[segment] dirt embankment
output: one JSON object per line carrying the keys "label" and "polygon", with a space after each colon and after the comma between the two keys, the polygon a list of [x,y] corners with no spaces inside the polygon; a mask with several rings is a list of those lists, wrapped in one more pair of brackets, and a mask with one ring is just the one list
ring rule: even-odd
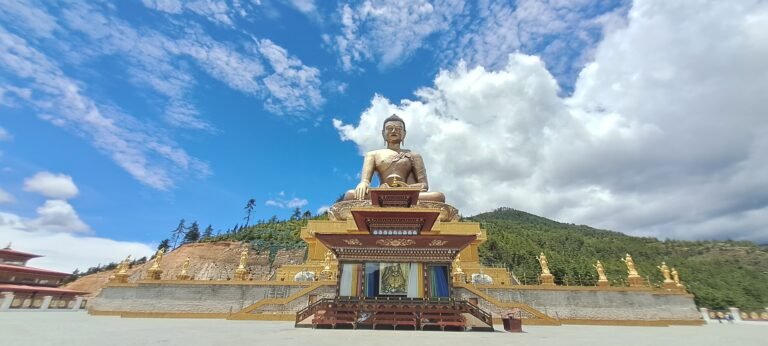
{"label": "dirt embankment", "polygon": [[[188,273],[195,280],[230,280],[239,264],[240,255],[244,244],[239,242],[214,242],[212,243],[196,243],[184,245],[164,255],[159,266],[162,270],[161,280],[174,280],[181,270],[185,259],[190,258]],[[268,280],[273,279],[276,268],[283,264],[290,263],[303,263],[306,249],[296,250],[278,250],[271,264],[269,251],[258,252],[250,250],[248,261],[248,269],[253,280]],[[89,296],[95,296],[108,281],[114,271],[106,271],[85,276],[62,287],[64,288],[81,291],[90,292]],[[128,281],[133,282],[144,279],[147,275],[146,271],[154,265],[154,259],[143,264],[135,266],[128,271],[130,275]]]}

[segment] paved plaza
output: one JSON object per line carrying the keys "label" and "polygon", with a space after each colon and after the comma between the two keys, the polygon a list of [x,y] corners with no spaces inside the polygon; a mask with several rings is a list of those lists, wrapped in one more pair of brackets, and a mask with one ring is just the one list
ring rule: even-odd
{"label": "paved plaza", "polygon": [[718,324],[695,327],[625,327],[599,326],[562,326],[558,327],[524,326],[525,333],[485,332],[439,332],[371,330],[315,330],[295,327],[289,322],[235,321],[203,319],[154,319],[90,316],[83,312],[0,312],[0,344],[17,346],[32,345],[103,345],[108,346],[131,345],[292,345],[325,346],[347,345],[376,346],[437,345],[441,346],[532,345],[591,345],[765,345],[765,340],[768,335],[768,325]]}

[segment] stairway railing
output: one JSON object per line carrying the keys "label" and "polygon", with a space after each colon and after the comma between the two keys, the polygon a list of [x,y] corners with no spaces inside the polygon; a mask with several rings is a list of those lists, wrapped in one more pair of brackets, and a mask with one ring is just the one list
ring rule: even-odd
{"label": "stairway railing", "polygon": [[335,302],[335,298],[324,298],[319,300],[318,300],[302,309],[297,312],[295,325],[297,325],[302,321],[309,317],[314,315],[318,310],[322,310],[324,308],[328,308],[329,306],[333,306]]}

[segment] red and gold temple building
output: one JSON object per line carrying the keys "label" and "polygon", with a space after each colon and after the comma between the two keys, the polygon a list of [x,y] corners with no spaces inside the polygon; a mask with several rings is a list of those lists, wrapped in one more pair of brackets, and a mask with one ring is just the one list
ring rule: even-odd
{"label": "red and gold temple building", "polygon": [[39,255],[13,250],[10,244],[4,248],[0,249],[0,311],[18,309],[38,309],[42,310],[53,309],[71,309],[76,310],[82,308],[84,304],[82,296],[87,293],[58,288],[70,274],[27,266],[27,262],[32,259],[43,257]]}

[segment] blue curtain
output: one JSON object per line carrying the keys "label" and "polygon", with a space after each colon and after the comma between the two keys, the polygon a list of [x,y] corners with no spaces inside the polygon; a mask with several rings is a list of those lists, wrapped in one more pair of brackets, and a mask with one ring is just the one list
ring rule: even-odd
{"label": "blue curtain", "polygon": [[430,297],[449,297],[449,291],[448,270],[447,266],[430,266],[429,270],[430,288],[429,286],[430,293]]}
{"label": "blue curtain", "polygon": [[379,263],[369,263],[364,263],[365,269],[365,297],[376,297],[378,293],[379,281]]}

